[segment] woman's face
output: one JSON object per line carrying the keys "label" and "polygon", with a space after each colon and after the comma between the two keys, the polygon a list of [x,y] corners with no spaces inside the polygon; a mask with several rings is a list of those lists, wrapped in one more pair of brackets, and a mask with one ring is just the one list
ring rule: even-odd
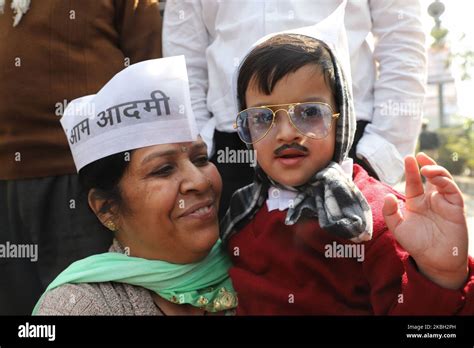
{"label": "woman's face", "polygon": [[217,240],[219,228],[217,214],[222,185],[221,178],[214,164],[209,162],[205,143],[200,139],[194,142],[157,145],[135,150],[132,152],[130,163],[119,184],[125,208],[118,215],[116,221],[117,228],[116,237],[123,246],[129,248],[130,255],[150,259],[154,259],[177,263],[192,263],[205,257]]}

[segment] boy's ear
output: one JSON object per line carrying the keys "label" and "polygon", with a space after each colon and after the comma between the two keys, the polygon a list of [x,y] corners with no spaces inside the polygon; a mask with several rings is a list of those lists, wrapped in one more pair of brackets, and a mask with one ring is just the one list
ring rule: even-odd
{"label": "boy's ear", "polygon": [[106,228],[111,229],[111,227],[117,223],[118,217],[116,206],[111,200],[107,200],[102,197],[96,189],[91,189],[88,194],[88,203],[90,207],[100,221]]}

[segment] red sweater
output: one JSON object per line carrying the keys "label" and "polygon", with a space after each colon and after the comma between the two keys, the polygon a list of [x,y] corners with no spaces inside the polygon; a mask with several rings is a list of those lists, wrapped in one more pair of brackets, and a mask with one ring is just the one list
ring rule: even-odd
{"label": "red sweater", "polygon": [[[403,200],[401,195],[388,186],[372,178],[358,165],[354,165],[354,182],[364,195],[372,209],[374,228],[373,239],[360,245],[333,236],[320,228],[317,219],[309,219],[288,227],[284,223],[286,211],[268,211],[266,205],[262,207],[253,220],[230,239],[228,247],[234,265],[229,272],[239,298],[238,315],[379,315],[435,315],[474,314],[474,259],[469,259],[470,274],[465,286],[458,290],[445,289],[432,282],[419,273],[413,260],[395,240],[391,232],[387,230],[382,213],[384,196],[389,192],[394,193]],[[325,257],[335,244],[340,248],[350,244],[363,249],[363,262],[361,257]]]}

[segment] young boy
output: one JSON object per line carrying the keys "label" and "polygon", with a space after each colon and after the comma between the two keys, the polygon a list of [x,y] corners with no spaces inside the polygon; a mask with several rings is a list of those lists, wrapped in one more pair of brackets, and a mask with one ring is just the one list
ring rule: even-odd
{"label": "young boy", "polygon": [[[230,275],[239,297],[238,314],[399,315],[435,315],[474,314],[474,263],[467,253],[467,225],[464,213],[462,195],[448,171],[423,154],[405,159],[406,197],[371,177],[358,165],[350,165],[347,157],[355,132],[355,118],[350,94],[342,69],[332,50],[323,42],[308,36],[296,34],[281,34],[272,37],[254,48],[241,64],[237,84],[237,95],[240,109],[235,126],[242,140],[257,152],[256,178],[252,184],[236,192],[221,226],[221,236],[232,256],[233,265]],[[428,183],[425,189],[422,184],[418,164]]]}

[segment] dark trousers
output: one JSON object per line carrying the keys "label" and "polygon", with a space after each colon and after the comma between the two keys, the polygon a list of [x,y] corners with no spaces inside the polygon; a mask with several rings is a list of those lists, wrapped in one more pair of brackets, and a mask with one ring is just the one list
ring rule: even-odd
{"label": "dark trousers", "polygon": [[[217,167],[222,177],[223,187],[219,211],[219,219],[222,219],[228,208],[231,196],[236,190],[249,184],[253,181],[254,175],[254,170],[249,163],[229,163],[218,161],[219,155],[219,151],[232,150],[247,150],[246,146],[240,139],[236,133],[229,133],[221,132],[216,130],[214,134],[215,146],[215,153],[211,160]],[[362,161],[355,156],[356,145],[362,136],[365,128],[369,122],[365,121],[358,121],[356,131],[354,142],[349,154],[350,157],[353,158],[354,162],[360,165],[372,176],[377,178],[375,172]]]}
{"label": "dark trousers", "polygon": [[236,133],[231,133],[221,132],[216,130],[214,134],[215,148],[215,153],[211,160],[216,166],[222,178],[223,186],[220,203],[219,212],[219,220],[221,220],[227,211],[232,194],[238,189],[247,185],[253,182],[254,174],[254,168],[250,166],[250,163],[229,163],[226,161],[219,161],[219,152],[229,150],[247,150],[246,146],[240,139]]}
{"label": "dark trousers", "polygon": [[88,206],[86,193],[81,191],[76,174],[36,179],[0,181],[0,245],[8,245],[16,247],[20,245],[37,245],[37,259],[13,257],[0,257],[0,315],[29,315],[40,296],[52,280],[71,263],[87,256],[107,251],[112,241],[112,233],[103,227]]}
{"label": "dark trousers", "polygon": [[356,156],[356,148],[359,141],[363,135],[365,128],[370,122],[366,121],[357,121],[357,124],[356,131],[353,144],[349,152],[349,157],[352,158],[354,163],[359,165],[365,169],[369,175],[377,179],[378,181],[378,177],[374,170],[363,161]]}

